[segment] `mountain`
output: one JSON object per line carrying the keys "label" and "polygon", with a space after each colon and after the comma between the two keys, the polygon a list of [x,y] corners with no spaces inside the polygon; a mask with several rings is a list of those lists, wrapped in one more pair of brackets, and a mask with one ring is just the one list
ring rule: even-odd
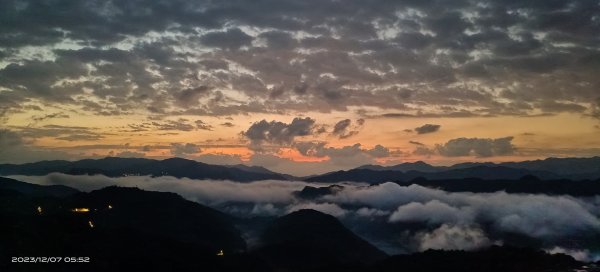
{"label": "mountain", "polygon": [[358,267],[370,264],[385,258],[386,254],[359,237],[343,226],[335,217],[313,210],[300,210],[278,218],[266,228],[261,238],[262,246],[256,253],[264,258],[272,265],[282,271],[326,271],[328,267],[342,268],[347,267]]}
{"label": "mountain", "polygon": [[386,272],[398,271],[431,272],[447,271],[449,272],[478,271],[501,272],[520,272],[524,271],[531,272],[588,271],[586,270],[577,270],[582,268],[583,264],[566,255],[560,254],[549,254],[544,252],[526,248],[520,248],[505,246],[493,246],[487,249],[472,252],[458,251],[428,250],[424,252],[407,255],[401,255],[393,256],[379,263],[369,271]]}
{"label": "mountain", "polygon": [[[222,213],[194,202],[188,201],[173,193],[150,192],[132,188],[109,187],[88,193],[79,193],[65,198],[47,197],[41,198],[20,194],[0,194],[0,249],[0,258],[9,260],[11,256],[61,256],[88,257],[90,262],[82,264],[56,263],[43,271],[234,271],[270,271],[259,258],[246,255],[244,241],[232,223],[232,218]],[[32,271],[30,264],[0,262],[0,271]],[[225,252],[225,256],[216,256],[221,249]]]}
{"label": "mountain", "polygon": [[501,166],[525,169],[533,171],[546,171],[565,176],[577,176],[582,177],[588,175],[592,175],[591,179],[595,179],[600,178],[600,157],[593,157],[589,158],[549,158],[542,160],[538,160],[518,162],[506,162],[498,164]]}
{"label": "mountain", "polygon": [[291,175],[283,174],[272,171],[264,167],[258,166],[250,166],[242,164],[237,164],[235,165],[225,165],[226,167],[230,167],[242,170],[248,172],[259,173],[263,174],[280,175],[284,177],[289,180],[294,180],[298,178]]}
{"label": "mountain", "polygon": [[[536,160],[516,162],[504,162],[500,163],[486,162],[471,162],[461,163],[450,166],[433,166],[421,161],[410,163],[404,163],[392,166],[366,165],[361,166],[354,169],[364,169],[380,171],[403,171],[401,172],[415,171],[425,173],[443,172],[457,170],[471,169],[476,168],[483,169],[500,167],[507,168],[526,170],[530,173],[540,175],[540,174],[547,175],[551,173],[554,178],[567,178],[577,180],[589,179],[594,180],[600,178],[600,157],[591,157],[589,158],[549,158],[541,160]],[[456,177],[457,178],[463,178],[468,176]]]}
{"label": "mountain", "polygon": [[340,185],[334,185],[336,184],[325,187],[321,187],[305,186],[302,190],[293,192],[294,195],[298,198],[306,200],[312,200],[327,195],[335,194],[335,193],[344,189],[344,186]]}
{"label": "mountain", "polygon": [[161,234],[176,240],[198,244],[215,251],[221,249],[229,252],[245,250],[245,243],[227,215],[213,209],[194,202],[189,201],[174,193],[144,191],[136,188],[113,187],[115,186],[87,193],[78,194],[66,199],[64,203],[65,207],[72,209],[80,207],[85,207],[95,212],[89,214],[94,218],[96,226],[108,229],[135,229],[145,233]]}
{"label": "mountain", "polygon": [[390,181],[409,181],[418,178],[425,178],[429,180],[455,179],[470,178],[476,178],[488,180],[501,179],[516,180],[527,175],[533,175],[545,179],[555,179],[560,177],[550,172],[532,171],[521,169],[497,166],[490,167],[488,166],[476,166],[470,168],[454,169],[436,172],[403,171],[385,170],[353,169],[346,171],[338,171],[308,178],[304,180],[311,182],[337,182],[346,181],[365,182],[371,184],[375,184]]}
{"label": "mountain", "polygon": [[0,164],[0,175],[44,175],[55,172],[68,174],[79,175],[85,174],[88,175],[100,174],[112,177],[135,175],[167,176],[173,176],[178,178],[209,179],[241,181],[250,181],[272,179],[286,179],[286,176],[269,171],[259,171],[254,168],[252,170],[216,165],[205,164],[196,161],[178,158],[173,158],[162,160],[156,160],[137,158],[126,158],[109,157],[102,159],[86,159],[72,162],[66,161],[44,161],[19,165],[11,164]]}
{"label": "mountain", "polygon": [[22,182],[17,180],[6,178],[0,177],[0,190],[9,190],[21,193],[29,196],[40,197],[64,197],[72,195],[78,193],[79,191],[73,188],[61,185],[56,185],[44,186]]}
{"label": "mountain", "polygon": [[409,162],[395,165],[391,166],[369,165],[364,165],[355,169],[365,169],[381,171],[384,170],[400,171],[404,172],[408,171],[429,172],[436,172],[446,169],[443,167],[433,166],[426,163],[422,161],[415,162]]}
{"label": "mountain", "polygon": [[406,182],[398,182],[399,185],[406,186],[414,184],[426,187],[439,189],[449,192],[459,192],[488,193],[502,191],[509,193],[541,194],[552,195],[567,195],[579,197],[582,196],[591,196],[600,195],[600,180],[590,180],[574,181],[565,179],[551,180],[542,180],[534,176],[525,176],[517,180],[485,180],[472,178],[439,180],[428,180],[423,178],[419,178]]}

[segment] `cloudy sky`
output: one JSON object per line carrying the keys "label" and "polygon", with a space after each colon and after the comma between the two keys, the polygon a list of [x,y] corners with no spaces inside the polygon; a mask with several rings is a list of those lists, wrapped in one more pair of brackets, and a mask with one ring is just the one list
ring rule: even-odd
{"label": "cloudy sky", "polygon": [[149,1],[6,0],[0,2],[0,161],[17,163],[47,159],[72,159],[113,156],[163,158],[178,156],[215,164],[249,163],[292,174],[308,174],[348,168],[369,163],[392,164],[420,159],[437,165],[467,161],[501,161],[534,159],[552,156],[600,156],[600,2],[596,0],[471,1],[397,0],[321,0],[193,1],[189,0]]}

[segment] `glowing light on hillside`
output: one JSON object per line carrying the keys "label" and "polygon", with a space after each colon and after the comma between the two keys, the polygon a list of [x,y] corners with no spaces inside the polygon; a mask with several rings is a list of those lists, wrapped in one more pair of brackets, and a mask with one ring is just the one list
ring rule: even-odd
{"label": "glowing light on hillside", "polygon": [[224,256],[224,251],[221,249],[217,254],[217,256]]}
{"label": "glowing light on hillside", "polygon": [[90,211],[90,209],[88,208],[75,208],[70,211],[74,212],[81,213],[86,213]]}
{"label": "glowing light on hillside", "polygon": [[37,212],[40,214],[42,214],[43,210],[41,206],[38,206],[37,208]]}
{"label": "glowing light on hillside", "polygon": [[88,221],[88,223],[90,227],[90,228],[94,228],[95,227],[92,221],[90,221],[92,220]]}

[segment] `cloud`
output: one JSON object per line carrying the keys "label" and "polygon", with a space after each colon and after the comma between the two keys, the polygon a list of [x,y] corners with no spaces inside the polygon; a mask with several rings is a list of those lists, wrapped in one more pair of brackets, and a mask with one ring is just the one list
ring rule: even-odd
{"label": "cloud", "polygon": [[254,123],[242,134],[251,141],[251,148],[256,149],[260,149],[261,145],[266,144],[288,145],[292,143],[296,137],[306,136],[311,135],[316,121],[310,117],[302,118],[296,117],[289,124],[277,121],[273,121],[269,122],[265,120]]}
{"label": "cloud", "polygon": [[224,31],[210,32],[200,37],[200,41],[205,45],[220,48],[233,50],[250,44],[253,38],[238,28],[235,28]]}
{"label": "cloud", "polygon": [[424,146],[424,144],[420,142],[416,141],[411,141],[413,140],[409,141],[409,143],[415,145],[420,146]]}
{"label": "cloud", "polygon": [[572,249],[560,247],[557,246],[550,249],[548,249],[545,251],[551,254],[565,254],[570,256],[579,261],[588,262],[596,262],[600,260],[600,256],[599,254],[590,252],[590,250],[586,249]]}
{"label": "cloud", "polygon": [[356,135],[359,131],[355,129],[360,129],[360,128],[364,123],[364,119],[361,119],[357,120],[357,125],[356,127],[351,129],[351,127],[352,121],[349,119],[345,119],[340,121],[335,124],[332,133],[332,135],[338,136],[341,140]]}
{"label": "cloud", "polygon": [[42,116],[39,116],[35,115],[30,118],[35,122],[39,122],[44,121],[49,119],[62,118],[70,118],[70,116],[61,112],[57,112],[57,113],[46,114]]}
{"label": "cloud", "polygon": [[326,147],[327,143],[323,142],[295,142],[294,146],[302,155],[321,158],[322,157],[328,157],[332,159],[339,159],[350,160],[354,157],[362,155],[367,155],[374,158],[386,157],[390,155],[390,150],[383,146],[377,145],[371,149],[363,149],[361,144],[355,144],[351,146],[344,146],[339,148],[333,147]]}
{"label": "cloud", "polygon": [[53,159],[51,160],[72,158],[73,156],[60,151],[41,149],[43,148],[37,148],[33,146],[30,140],[25,139],[21,133],[5,129],[0,129],[0,163],[23,163],[48,159]]}
{"label": "cloud", "polygon": [[181,118],[177,120],[171,120],[151,122],[150,124],[156,129],[159,130],[167,130],[186,131],[191,131],[195,129],[194,125],[189,124],[187,119]]}
{"label": "cloud", "polygon": [[[426,4],[409,1],[371,3],[362,1],[341,4],[337,1],[328,0],[299,4],[294,1],[279,2],[272,0],[255,3],[228,1],[211,2],[182,0],[167,3],[145,0],[134,3],[92,2],[87,4],[58,0],[62,10],[43,2],[27,0],[2,2],[0,8],[16,15],[6,19],[0,38],[0,58],[7,64],[0,69],[0,87],[13,92],[1,92],[0,114],[5,115],[25,111],[35,101],[73,106],[82,112],[103,115],[125,115],[141,111],[175,115],[182,112],[221,115],[244,113],[302,113],[308,111],[346,111],[356,106],[368,108],[369,113],[380,113],[384,110],[398,111],[387,116],[506,116],[569,112],[593,116],[595,108],[587,102],[596,100],[598,58],[596,33],[600,30],[595,15],[597,4],[593,1],[563,1],[557,4],[540,1],[500,3],[465,0],[457,4],[442,3]],[[77,20],[63,19],[65,10],[69,14],[80,14]],[[40,54],[28,54],[32,47]],[[221,97],[208,104],[213,95]],[[570,73],[576,73],[578,77],[575,81]]]}
{"label": "cloud", "polygon": [[455,224],[464,223],[463,221],[472,221],[471,215],[468,210],[463,210],[453,207],[434,199],[425,203],[413,202],[407,204],[399,207],[393,212],[389,218],[390,222],[426,222],[430,224],[438,225],[442,223],[451,223]]}
{"label": "cloud", "polygon": [[154,131],[186,131],[203,130],[212,131],[213,127],[212,125],[208,124],[201,120],[191,121],[187,119],[183,118],[179,118],[175,120],[159,120],[155,121],[138,123],[134,124],[129,124],[121,130],[124,132],[131,132]]}
{"label": "cloud", "polygon": [[180,179],[168,176],[155,178],[146,176],[111,178],[99,175],[93,176],[76,176],[57,173],[39,177],[27,176],[16,176],[20,180],[34,182],[40,184],[63,184],[84,191],[90,191],[113,185],[129,187],[138,187],[146,190],[177,193],[190,200],[209,205],[217,206],[224,203],[270,203],[275,205],[284,204],[292,204],[295,200],[292,192],[299,190],[310,184],[303,182],[276,181],[272,180],[243,183],[230,181],[196,180],[184,178]]}
{"label": "cloud", "polygon": [[42,126],[13,127],[21,136],[30,138],[34,138],[52,137],[58,140],[71,141],[91,141],[98,140],[104,138],[104,135],[97,133],[94,128],[90,127],[73,126],[51,125],[45,125]]}
{"label": "cloud", "polygon": [[370,155],[377,158],[381,158],[390,156],[391,153],[389,149],[379,144],[377,145],[371,149],[366,150],[365,152]]}
{"label": "cloud", "polygon": [[[393,183],[386,183],[372,186],[356,183],[341,183],[342,188],[329,195],[310,200],[299,199],[294,192],[302,190],[305,186],[325,187],[331,184],[270,180],[245,183],[227,181],[195,180],[185,178],[136,176],[112,178],[101,176],[75,176],[54,173],[46,176],[13,176],[12,178],[40,184],[62,184],[86,191],[114,185],[140,188],[145,190],[175,192],[187,199],[211,206],[238,216],[278,216],[303,208],[315,209],[338,217],[342,222],[362,236],[392,252],[411,252],[429,249],[454,249],[471,250],[507,241],[519,245],[524,240],[514,240],[515,235],[532,239],[545,250],[559,252],[590,259],[596,258],[593,251],[589,251],[594,245],[594,238],[600,230],[599,205],[597,199],[525,194],[510,194],[503,192],[477,194],[473,193],[451,193],[415,185],[403,186]],[[526,242],[520,245],[532,246]]]}
{"label": "cloud", "polygon": [[487,157],[509,155],[513,154],[516,148],[512,144],[513,136],[493,139],[487,138],[459,138],[453,139],[442,145],[436,145],[435,149],[440,155],[449,157],[466,156]]}
{"label": "cloud", "polygon": [[196,120],[194,123],[196,124],[196,128],[202,130],[212,131],[214,127],[206,123],[201,120]]}
{"label": "cloud", "polygon": [[389,216],[390,212],[388,211],[371,208],[366,207],[362,207],[355,211],[356,215],[360,216],[361,217],[371,218],[376,217],[380,217]]}
{"label": "cloud", "polygon": [[418,235],[419,243],[419,249],[422,251],[430,249],[457,250],[474,250],[490,246],[492,243],[481,229],[473,228],[469,228],[461,226],[451,226],[444,224],[438,228],[431,232],[422,233]]}
{"label": "cloud", "polygon": [[418,127],[417,126],[414,130],[419,134],[424,134],[436,132],[439,130],[441,126],[440,125],[430,124],[425,124],[425,125]]}
{"label": "cloud", "polygon": [[145,153],[141,152],[129,151],[124,151],[114,154],[115,157],[128,158],[141,158],[145,157]]}
{"label": "cloud", "polygon": [[385,183],[379,185],[342,191],[324,198],[327,202],[365,206],[385,210],[395,209],[388,219],[392,222],[420,222],[427,225],[438,226],[442,224],[470,226],[490,226],[490,231],[494,231],[506,233],[515,233],[555,242],[571,235],[594,232],[600,228],[600,221],[588,202],[574,198],[561,196],[555,197],[540,195],[528,195],[508,194],[504,192],[484,194],[460,193],[449,193],[414,185],[403,187],[393,183]]}
{"label": "cloud", "polygon": [[183,143],[172,143],[170,152],[173,156],[180,157],[186,157],[191,154],[195,154],[201,152],[201,150],[199,146],[195,144],[189,143],[181,144]]}

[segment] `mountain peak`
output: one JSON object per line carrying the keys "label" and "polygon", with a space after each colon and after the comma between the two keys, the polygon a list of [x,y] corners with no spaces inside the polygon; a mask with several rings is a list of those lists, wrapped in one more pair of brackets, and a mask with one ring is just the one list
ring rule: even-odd
{"label": "mountain peak", "polygon": [[290,213],[275,220],[264,232],[262,236],[263,247],[258,251],[267,259],[281,266],[292,268],[299,267],[301,271],[313,271],[328,265],[353,263],[360,264],[372,263],[385,258],[386,254],[353,233],[349,230],[335,217],[310,209],[304,209]]}

